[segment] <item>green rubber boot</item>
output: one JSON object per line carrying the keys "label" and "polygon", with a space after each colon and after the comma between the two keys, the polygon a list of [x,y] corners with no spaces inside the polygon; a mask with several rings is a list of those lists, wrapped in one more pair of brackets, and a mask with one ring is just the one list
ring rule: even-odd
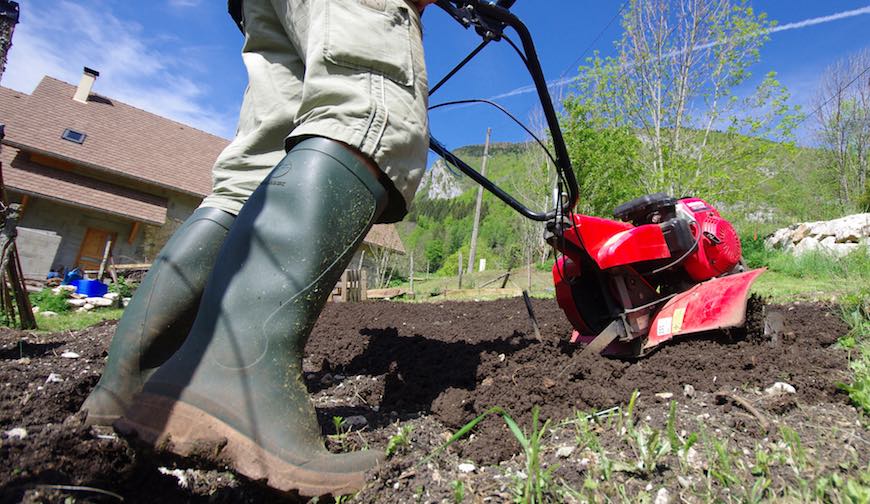
{"label": "green rubber boot", "polygon": [[87,410],[86,423],[90,425],[110,425],[122,415],[125,409],[153,371],[162,364],[180,347],[193,324],[206,279],[211,271],[221,245],[234,219],[231,214],[214,208],[200,208],[194,212],[174,234],[161,251],[124,312],[112,340],[107,363],[100,380],[80,409]]}
{"label": "green rubber boot", "polygon": [[149,379],[131,407],[114,426],[121,434],[138,436],[143,443],[183,456],[206,456],[253,480],[266,480],[268,486],[281,491],[298,491],[302,496],[337,495],[355,492],[365,484],[364,473],[378,463],[379,457],[370,451],[331,455],[325,448],[316,416],[302,379],[302,352],[307,339],[327,299],[366,234],[387,203],[386,189],[346,145],[324,138],[309,138],[295,146],[248,199],[228,236],[206,288],[197,319],[184,346]]}

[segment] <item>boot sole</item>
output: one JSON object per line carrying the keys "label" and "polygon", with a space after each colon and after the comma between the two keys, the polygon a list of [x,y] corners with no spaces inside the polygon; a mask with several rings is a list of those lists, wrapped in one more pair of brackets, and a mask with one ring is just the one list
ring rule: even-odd
{"label": "boot sole", "polygon": [[[135,411],[147,412],[143,419],[134,414],[120,418],[113,426],[123,436],[134,436],[158,452],[169,452],[182,457],[199,456],[224,464],[236,472],[252,480],[264,481],[268,487],[284,492],[297,491],[301,496],[312,497],[330,494],[335,496],[355,493],[362,489],[365,483],[365,475],[363,471],[348,473],[332,473],[310,470],[283,460],[259,446],[249,438],[225,423],[194,406],[168,398],[142,393],[137,397]],[[149,421],[162,416],[167,418],[158,425],[150,425]]]}

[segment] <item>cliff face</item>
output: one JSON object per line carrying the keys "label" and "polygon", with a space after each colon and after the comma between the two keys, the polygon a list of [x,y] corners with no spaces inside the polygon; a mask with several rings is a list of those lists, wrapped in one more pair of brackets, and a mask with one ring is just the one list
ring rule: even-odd
{"label": "cliff face", "polygon": [[417,197],[425,197],[431,200],[439,200],[455,198],[463,192],[463,188],[458,177],[451,172],[444,161],[439,159],[433,163],[432,167],[426,172],[416,193]]}

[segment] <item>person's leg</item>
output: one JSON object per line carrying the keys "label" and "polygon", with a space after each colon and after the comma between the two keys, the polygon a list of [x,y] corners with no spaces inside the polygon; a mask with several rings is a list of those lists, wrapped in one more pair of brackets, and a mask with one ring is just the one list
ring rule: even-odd
{"label": "person's leg", "polygon": [[317,419],[302,379],[302,349],[324,303],[371,226],[386,205],[386,191],[349,147],[332,140],[314,137],[297,144],[244,205],[218,258],[219,265],[208,282],[197,318],[186,344],[150,378],[125,416],[114,425],[123,434],[136,434],[147,443],[184,456],[214,448],[214,455],[237,472],[252,479],[266,479],[269,486],[283,491],[298,490],[302,495],[343,494],[360,489],[364,482],[364,472],[374,466],[378,457],[369,452],[336,455],[326,452]]}
{"label": "person's leg", "polygon": [[220,247],[235,216],[214,208],[200,208],[177,230],[158,255],[124,312],[113,337],[106,366],[98,383],[80,409],[87,410],[86,424],[95,425],[110,425],[120,416],[151,373],[162,364],[181,346],[193,322],[206,279],[211,270]]}
{"label": "person's leg", "polygon": [[[302,349],[326,299],[373,222],[400,219],[426,165],[426,86],[418,17],[405,0],[361,0],[357,2],[310,2],[299,0],[271,0],[273,20],[258,10],[270,0],[245,0],[246,30],[270,30],[263,47],[271,51],[281,36],[304,61],[304,81],[294,128],[287,142],[289,152],[244,205],[217,262],[222,266],[209,280],[199,314],[186,344],[150,379],[134,405],[115,426],[122,434],[137,435],[148,444],[183,455],[208,451],[246,477],[265,480],[274,488],[310,495],[350,493],[362,487],[365,471],[373,467],[379,457],[367,452],[333,455],[325,451],[316,417],[301,376]],[[257,39],[249,31],[247,45],[256,46]],[[264,16],[249,18],[252,9]]]}
{"label": "person's leg", "polygon": [[212,193],[204,199],[202,205],[174,235],[161,252],[124,314],[113,338],[106,367],[100,381],[80,408],[88,411],[87,424],[112,425],[150,374],[179,348],[193,323],[204,285],[230,224],[249,196],[284,156],[284,138],[292,128],[301,97],[304,66],[299,55],[288,43],[286,35],[268,0],[250,0],[247,14],[255,33],[246,39],[242,55],[249,77],[249,85],[242,104],[236,136],[219,156],[213,169],[214,186]]}

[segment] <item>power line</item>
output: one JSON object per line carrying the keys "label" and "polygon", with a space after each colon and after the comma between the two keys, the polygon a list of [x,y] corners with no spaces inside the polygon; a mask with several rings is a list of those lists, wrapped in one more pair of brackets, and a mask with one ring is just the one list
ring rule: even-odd
{"label": "power line", "polygon": [[616,19],[620,17],[628,3],[627,1],[622,3],[621,7],[613,17],[609,21],[598,33],[594,39],[586,47],[578,58],[574,60],[574,62],[566,68],[560,76],[560,79],[564,78],[566,74],[580,62],[585,57],[588,52],[598,41],[610,27]]}
{"label": "power line", "polygon": [[832,101],[839,95],[846,90],[854,83],[869,71],[870,71],[870,66],[868,66],[851,80],[837,92],[835,93],[803,118],[794,125],[796,126],[804,122],[808,118],[814,115],[818,112],[824,107]]}

